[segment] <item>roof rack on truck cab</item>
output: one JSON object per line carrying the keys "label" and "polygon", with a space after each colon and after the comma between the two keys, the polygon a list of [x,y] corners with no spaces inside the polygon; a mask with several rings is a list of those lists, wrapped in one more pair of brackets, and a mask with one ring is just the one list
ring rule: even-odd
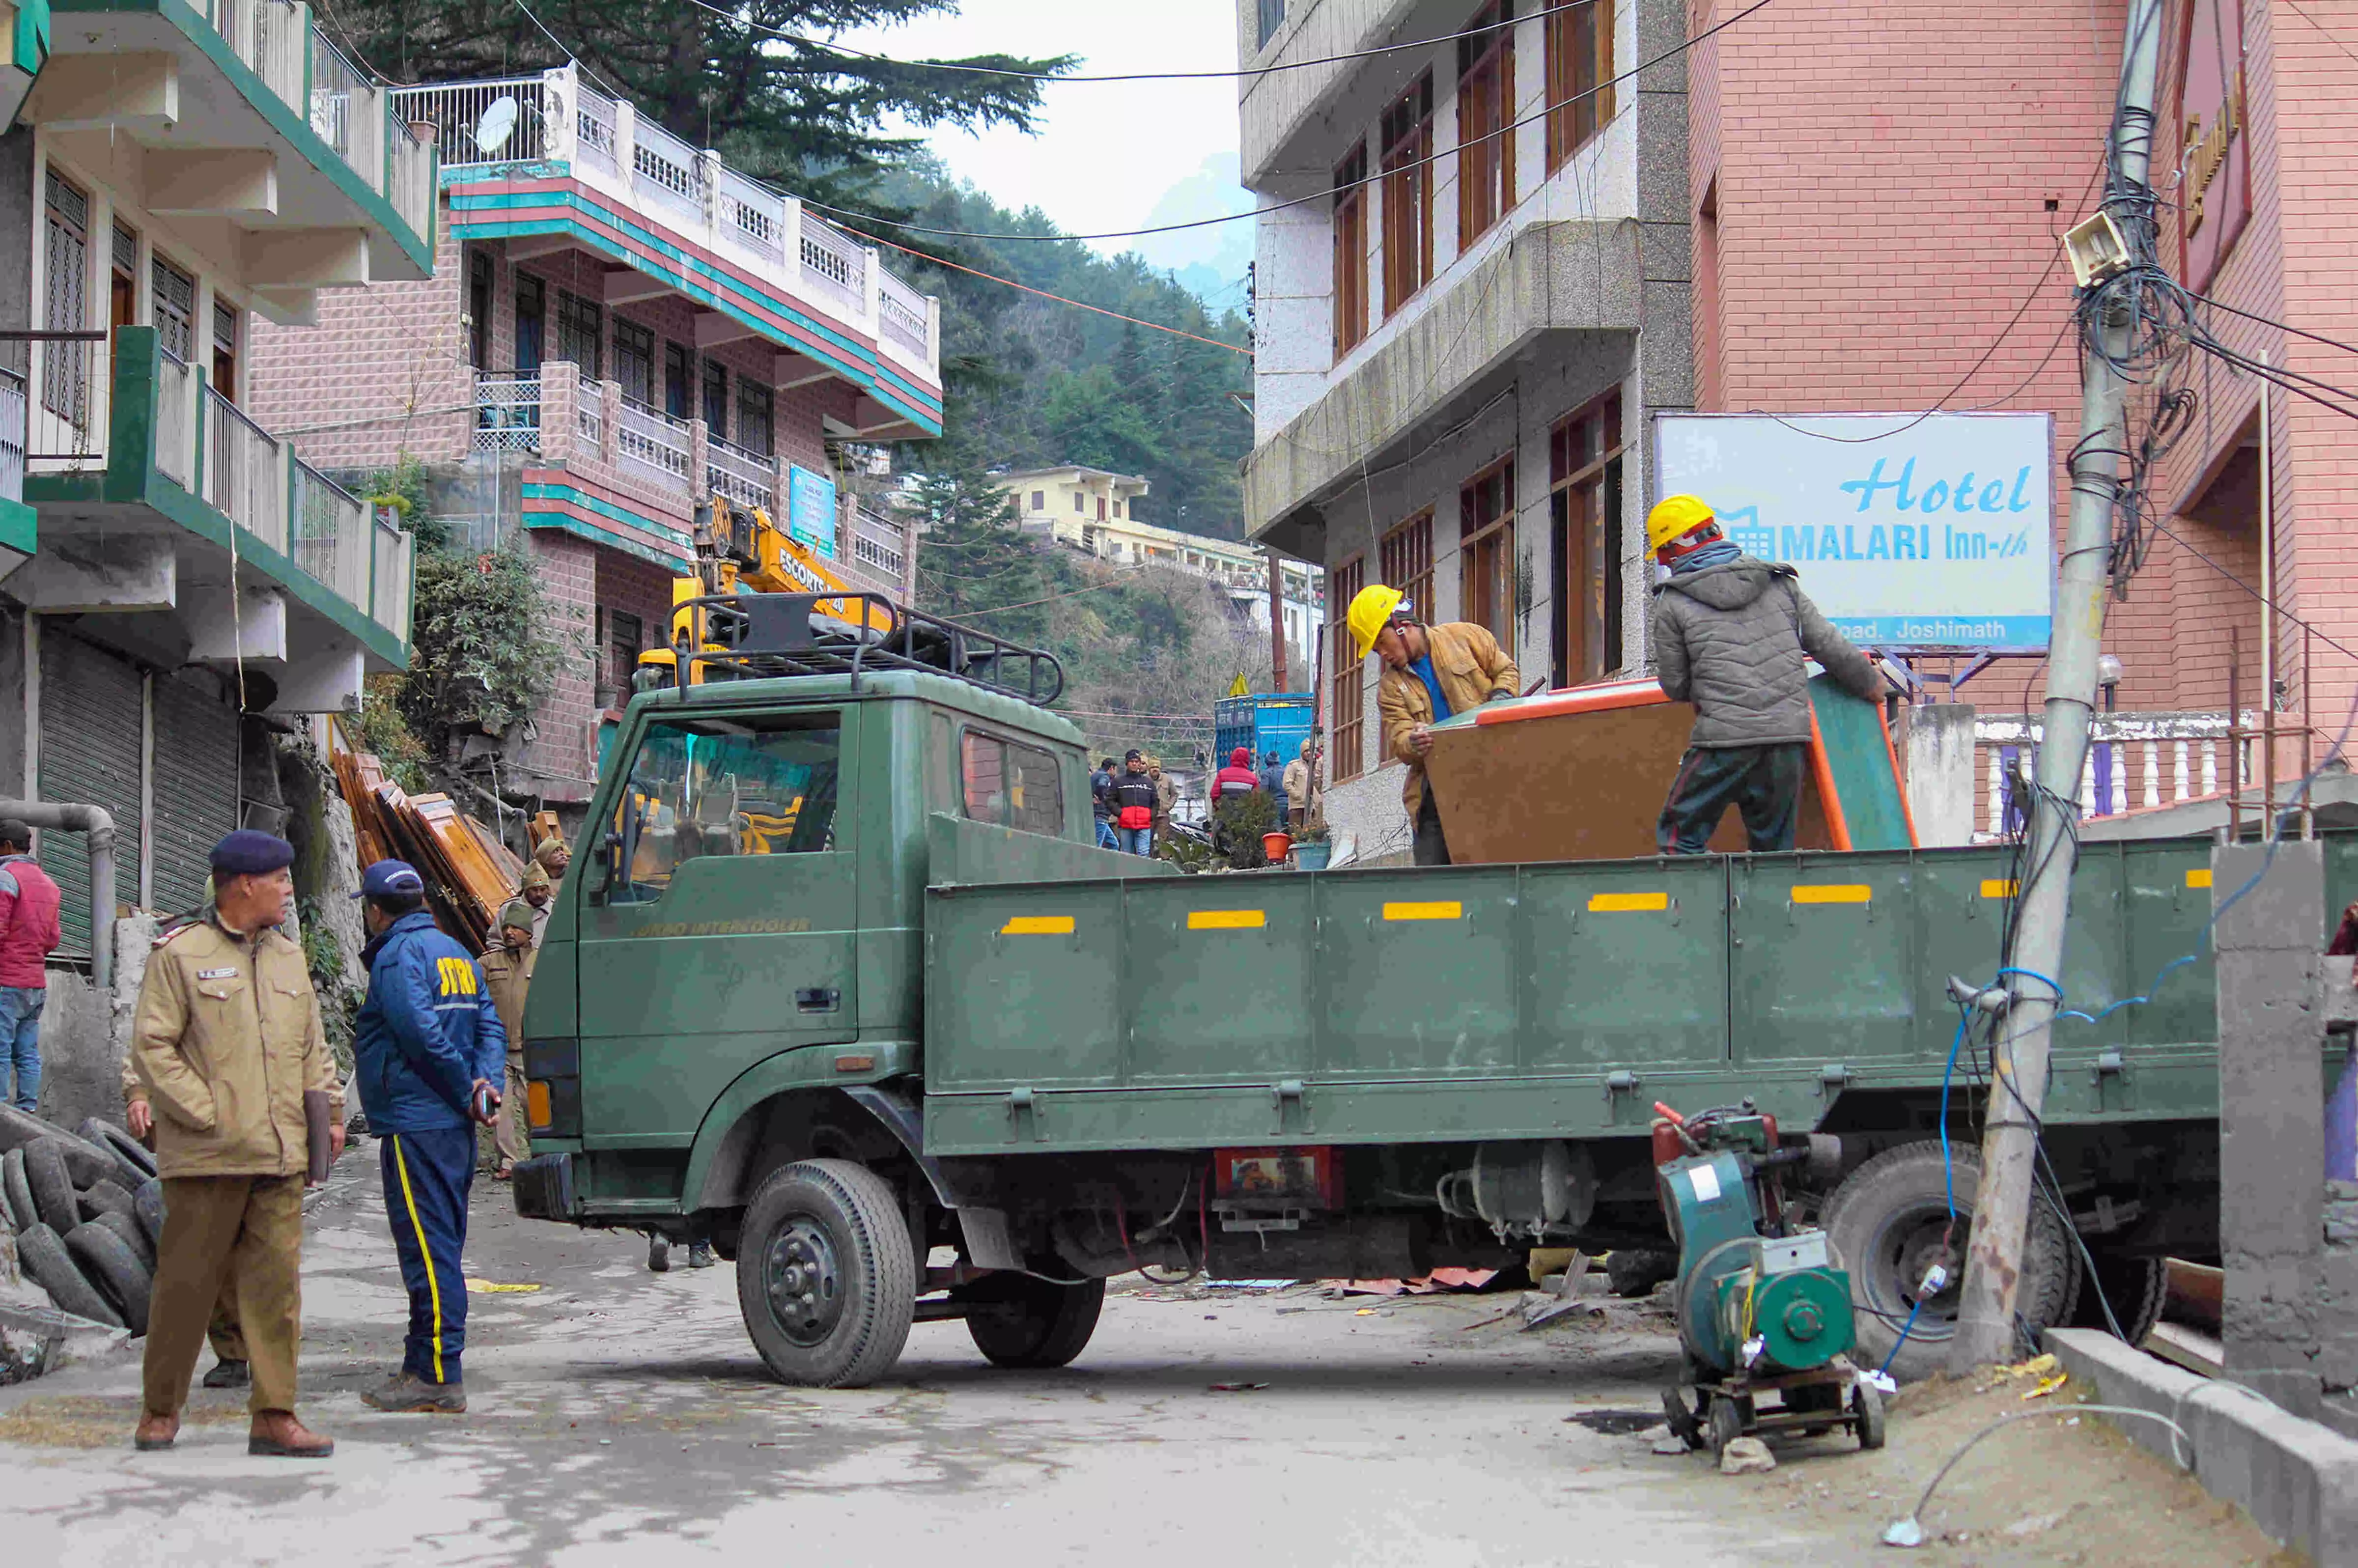
{"label": "roof rack on truck cab", "polygon": [[879,668],[916,669],[937,673],[1044,707],[1061,696],[1065,676],[1056,656],[973,628],[902,606],[877,593],[766,593],[741,591],[693,598],[674,604],[675,624],[702,624],[699,649],[661,650],[644,655],[643,689],[659,689],[666,665],[671,687],[681,692],[704,681],[826,674],[849,674],[856,690],[861,673]]}

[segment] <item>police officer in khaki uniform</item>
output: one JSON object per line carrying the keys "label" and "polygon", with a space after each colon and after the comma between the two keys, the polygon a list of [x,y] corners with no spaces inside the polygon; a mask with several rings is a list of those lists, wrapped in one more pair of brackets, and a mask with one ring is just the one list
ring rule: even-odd
{"label": "police officer in khaki uniform", "polygon": [[130,1045],[135,1075],[151,1109],[168,1217],[160,1238],[143,1369],[143,1411],[134,1440],[141,1451],[172,1447],[197,1356],[226,1278],[233,1278],[252,1369],[250,1454],[324,1458],[334,1443],[306,1429],[293,1413],[300,1325],[301,1203],[309,1157],[305,1093],[325,1095],[330,1159],[343,1144],[341,1091],[301,947],[276,932],[292,896],[291,846],[273,836],[243,829],[226,836],[211,851],[216,897],[209,916],[178,931],[149,956]]}
{"label": "police officer in khaki uniform", "polygon": [[541,944],[553,908],[554,884],[546,870],[536,860],[527,864],[517,896],[530,907],[533,916],[531,931],[533,946],[536,947]]}
{"label": "police officer in khaki uniform", "polygon": [[505,1088],[493,1132],[499,1160],[493,1173],[497,1180],[510,1179],[515,1163],[530,1154],[525,1127],[523,1017],[529,985],[537,956],[534,907],[521,897],[504,904],[497,916],[502,945],[485,953],[480,962],[486,987],[507,1036]]}

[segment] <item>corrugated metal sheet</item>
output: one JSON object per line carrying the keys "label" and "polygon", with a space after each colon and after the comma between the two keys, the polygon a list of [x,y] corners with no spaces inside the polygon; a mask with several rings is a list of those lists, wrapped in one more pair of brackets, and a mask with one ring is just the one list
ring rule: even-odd
{"label": "corrugated metal sheet", "polygon": [[[142,675],[131,662],[73,635],[51,622],[41,626],[38,775],[40,798],[53,803],[92,803],[107,808],[118,826],[116,887],[118,902],[135,898],[138,884]],[[43,832],[39,860],[62,892],[60,957],[88,957],[91,949],[90,875],[85,842],[80,834]]]}
{"label": "corrugated metal sheet", "polygon": [[237,825],[239,753],[238,719],[233,705],[221,699],[219,680],[201,670],[157,676],[154,687],[154,752],[152,903],[159,912],[177,913],[201,907],[211,848]]}

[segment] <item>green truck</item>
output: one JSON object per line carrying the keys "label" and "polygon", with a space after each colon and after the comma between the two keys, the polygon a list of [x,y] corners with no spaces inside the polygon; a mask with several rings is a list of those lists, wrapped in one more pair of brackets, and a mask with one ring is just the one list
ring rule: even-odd
{"label": "green truck", "polygon": [[[855,1386],[892,1366],[914,1321],[958,1318],[994,1364],[1059,1366],[1088,1342],[1109,1276],[1136,1269],[1225,1278],[1409,1276],[1443,1265],[1509,1267],[1539,1245],[1639,1255],[1667,1245],[1649,1139],[1658,1100],[1689,1112],[1751,1100],[1808,1159],[1801,1188],[1855,1281],[1866,1353],[1920,1373],[1945,1357],[1956,1285],[1915,1301],[1931,1261],[1964,1255],[1947,1195],[1971,1214],[1980,1084],[1949,980],[1990,981],[2015,887],[2006,848],[1211,875],[1095,849],[1082,734],[1045,707],[1062,682],[1053,660],[902,611],[893,637],[850,640],[806,598],[771,595],[730,623],[734,652],[684,660],[676,684],[633,698],[547,931],[524,1025],[534,1153],[514,1182],[524,1216],[708,1243],[734,1261],[745,1325],[767,1366],[788,1383]],[[2063,985],[2090,1022],[2060,1025],[2045,1124],[2053,1185],[2035,1214],[2021,1299],[2033,1322],[2102,1321],[2099,1295],[2133,1333],[2158,1311],[2164,1255],[2215,1255],[2217,1132],[2208,846],[2187,840],[2093,846],[2081,854]],[[2334,844],[2336,898],[2358,890],[2353,845]],[[2104,1011],[2190,953],[2148,1001]],[[1940,1144],[1945,1079],[1952,1155]]]}

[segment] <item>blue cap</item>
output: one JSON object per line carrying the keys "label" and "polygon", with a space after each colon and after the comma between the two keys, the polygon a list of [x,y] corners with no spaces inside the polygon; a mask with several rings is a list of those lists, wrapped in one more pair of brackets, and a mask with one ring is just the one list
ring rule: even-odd
{"label": "blue cap", "polygon": [[293,846],[282,838],[255,830],[239,829],[227,834],[214,846],[210,856],[211,870],[217,875],[265,875],[288,867],[294,857]]}
{"label": "blue cap", "polygon": [[421,876],[409,863],[397,860],[387,859],[372,863],[364,871],[362,889],[354,897],[423,895],[427,889]]}

